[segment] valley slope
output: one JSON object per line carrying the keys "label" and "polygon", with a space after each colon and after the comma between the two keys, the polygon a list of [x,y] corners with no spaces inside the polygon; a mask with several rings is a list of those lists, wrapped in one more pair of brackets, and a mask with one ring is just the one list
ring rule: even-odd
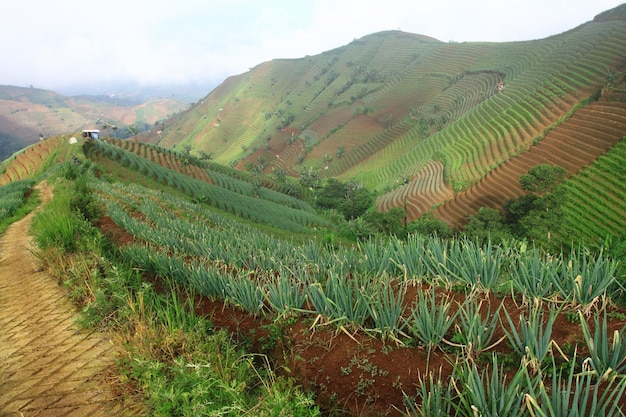
{"label": "valley slope", "polygon": [[[506,169],[509,160],[537,155],[534,160],[566,165],[570,177],[615,145],[626,134],[623,95],[626,60],[626,5],[622,5],[566,32],[540,40],[504,43],[453,43],[399,31],[382,32],[363,37],[337,49],[299,59],[279,59],[260,64],[248,72],[231,77],[187,111],[169,120],[159,134],[154,132],[143,140],[166,147],[183,146],[211,155],[216,162],[241,169],[254,170],[269,174],[277,168],[297,177],[304,170],[314,170],[318,176],[357,181],[378,193],[377,209],[385,211],[403,205],[411,220],[442,204],[472,197],[472,203],[457,204],[453,210],[437,210],[437,216],[458,226],[482,205],[501,208],[501,188],[509,189],[521,172]],[[603,144],[581,158],[571,157],[569,148],[558,145],[559,141],[584,141],[594,137]],[[501,178],[490,188],[484,183],[491,177]]]}
{"label": "valley slope", "polygon": [[[0,160],[4,160],[14,152],[36,142],[41,134],[46,138],[50,136],[79,132],[83,129],[101,129],[105,126],[117,127],[123,130],[129,125],[151,125],[184,109],[187,105],[174,99],[156,99],[143,103],[126,100],[120,97],[96,96],[67,97],[48,90],[0,85]],[[113,135],[115,131],[104,132]]]}

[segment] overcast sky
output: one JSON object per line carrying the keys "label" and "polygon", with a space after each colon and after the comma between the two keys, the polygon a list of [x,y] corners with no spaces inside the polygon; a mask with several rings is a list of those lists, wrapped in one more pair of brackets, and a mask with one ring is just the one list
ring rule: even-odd
{"label": "overcast sky", "polygon": [[593,19],[596,14],[621,4],[623,0],[378,0],[108,0],[2,0],[0,32],[0,84],[38,87],[62,92],[90,85],[103,87],[113,82],[136,82],[144,84],[182,84],[193,82],[217,85],[228,76],[242,73],[262,62],[276,58],[297,58],[318,53],[341,46],[370,33],[395,29],[431,36],[443,41],[510,41],[536,39],[560,33]]}

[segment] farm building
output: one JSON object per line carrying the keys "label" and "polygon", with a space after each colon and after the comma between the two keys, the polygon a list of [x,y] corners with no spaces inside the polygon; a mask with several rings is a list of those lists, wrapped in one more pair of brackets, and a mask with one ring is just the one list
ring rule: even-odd
{"label": "farm building", "polygon": [[86,138],[88,137],[89,138],[97,140],[99,139],[99,135],[100,131],[98,130],[83,130],[82,132],[82,136]]}

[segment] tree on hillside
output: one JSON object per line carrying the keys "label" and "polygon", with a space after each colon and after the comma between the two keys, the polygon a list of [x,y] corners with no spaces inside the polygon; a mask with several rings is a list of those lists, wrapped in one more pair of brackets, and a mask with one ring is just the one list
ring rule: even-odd
{"label": "tree on hillside", "polygon": [[445,222],[436,218],[431,212],[424,214],[409,224],[409,233],[415,233],[423,235],[431,236],[433,235],[446,238],[452,237],[454,234],[454,230]]}
{"label": "tree on hillside", "polygon": [[557,188],[542,196],[531,194],[507,201],[504,206],[505,213],[502,226],[510,231],[512,235],[519,239],[527,239],[544,248],[558,250],[562,242],[554,238],[563,236],[564,216],[562,207],[566,197],[563,188]]}
{"label": "tree on hillside", "polygon": [[104,122],[102,125],[102,129],[107,131],[107,136],[111,137],[110,136],[110,132],[109,134],[108,132],[111,127],[108,123]]}
{"label": "tree on hillside", "polygon": [[299,182],[302,187],[309,188],[317,188],[319,185],[319,177],[317,171],[314,167],[304,167],[300,173]]}
{"label": "tree on hillside", "polygon": [[516,199],[511,199],[505,202],[504,207],[504,217],[503,222],[516,237],[524,238],[525,232],[521,223],[522,219],[538,207],[537,200],[542,198],[534,194],[528,194]]}
{"label": "tree on hillside", "polygon": [[126,127],[132,136],[135,142],[137,142],[137,140],[136,135],[137,135],[139,130],[138,126],[134,124],[131,124]]}
{"label": "tree on hillside", "polygon": [[402,237],[406,235],[404,225],[405,213],[403,209],[399,207],[395,207],[387,212],[371,211],[366,212],[362,217],[365,221],[373,226],[377,232],[387,235],[393,235],[398,237]]}
{"label": "tree on hillside", "polygon": [[503,218],[499,210],[493,208],[481,207],[478,211],[476,215],[472,216],[469,223],[465,227],[463,231],[465,235],[479,242],[484,243],[490,241],[494,243],[499,243],[510,238],[510,234],[503,224]]}
{"label": "tree on hillside", "polygon": [[316,206],[322,209],[328,209],[337,208],[343,201],[346,192],[345,185],[335,178],[329,178],[325,183],[316,196]]}
{"label": "tree on hillside", "polygon": [[347,183],[343,183],[335,178],[329,178],[317,193],[316,198],[315,205],[322,209],[335,209],[341,213],[348,220],[353,220],[359,217],[371,207],[373,201],[373,197],[370,191],[363,187],[360,183],[353,181]]}
{"label": "tree on hillside", "polygon": [[200,156],[200,160],[203,161],[208,161],[212,159],[213,159],[213,153],[211,152],[208,153],[204,151],[200,150],[198,152]]}
{"label": "tree on hillside", "polygon": [[287,171],[284,168],[280,167],[273,167],[272,170],[272,179],[280,183],[284,183],[286,179],[287,175]]}
{"label": "tree on hillside", "polygon": [[[349,216],[345,216],[350,219],[355,219],[360,216],[372,205],[373,197],[370,192],[359,183],[354,181],[351,181],[346,184],[346,192],[345,197],[349,204]],[[346,214],[344,210],[344,215]]]}
{"label": "tree on hillside", "polygon": [[520,186],[523,190],[539,194],[544,194],[552,191],[556,185],[560,184],[565,179],[566,171],[563,167],[546,164],[540,164],[530,169],[527,174],[522,175],[519,179]]}
{"label": "tree on hillside", "polygon": [[190,161],[191,155],[191,150],[193,149],[193,145],[186,144],[184,145],[183,146],[183,152],[184,150],[183,157],[183,163],[184,165],[188,165]]}

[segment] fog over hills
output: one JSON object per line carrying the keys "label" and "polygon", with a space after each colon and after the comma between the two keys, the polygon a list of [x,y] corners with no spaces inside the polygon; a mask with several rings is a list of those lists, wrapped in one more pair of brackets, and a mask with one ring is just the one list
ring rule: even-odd
{"label": "fog over hills", "polygon": [[182,101],[173,94],[159,97],[156,91],[146,91],[139,94],[125,92],[94,96],[84,95],[70,96],[62,95],[52,91],[31,87],[0,86],[0,159],[5,159],[14,152],[37,141],[41,134],[44,138],[64,134],[71,135],[84,129],[102,128],[108,126],[115,127],[115,134],[123,137],[129,125],[136,125],[142,130],[188,107],[188,103]]}

